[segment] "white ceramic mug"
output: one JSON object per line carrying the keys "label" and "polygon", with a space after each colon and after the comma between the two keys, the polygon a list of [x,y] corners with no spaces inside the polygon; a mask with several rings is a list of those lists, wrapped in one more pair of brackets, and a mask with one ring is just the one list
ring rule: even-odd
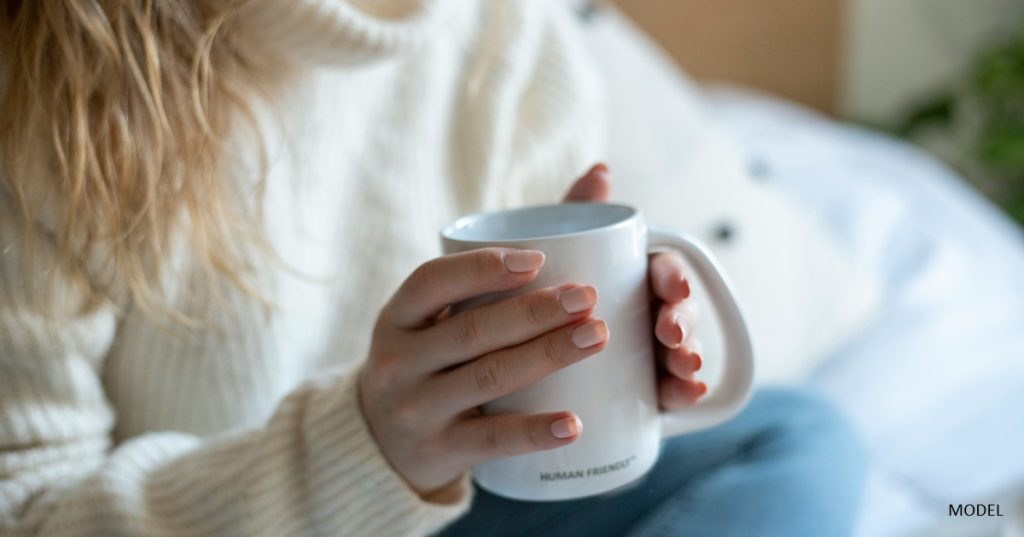
{"label": "white ceramic mug", "polygon": [[[604,351],[554,373],[527,388],[482,406],[484,414],[516,412],[529,414],[569,410],[579,415],[585,429],[579,439],[564,447],[491,461],[473,468],[474,480],[483,488],[504,497],[524,500],[551,501],[578,498],[610,491],[640,478],[656,463],[662,438],[704,429],[733,417],[747,402],[754,377],[751,342],[745,321],[724,274],[704,247],[692,239],[672,231],[647,227],[640,212],[626,205],[575,203],[541,206],[464,216],[443,229],[441,235],[446,254],[492,246],[541,250],[547,258],[537,278],[527,286],[511,291],[486,295],[457,305],[459,311],[537,289],[571,282],[594,285],[600,296],[593,315],[608,322],[609,338]],[[722,374],[719,384],[695,405],[665,414],[659,410],[648,285],[648,254],[659,249],[678,250],[703,284],[724,332]]]}

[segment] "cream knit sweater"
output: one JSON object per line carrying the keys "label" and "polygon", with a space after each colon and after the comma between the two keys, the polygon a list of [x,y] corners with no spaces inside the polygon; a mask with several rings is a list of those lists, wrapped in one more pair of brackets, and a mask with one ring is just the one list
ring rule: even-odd
{"label": "cream knit sweater", "polygon": [[[0,191],[0,349],[0,535],[326,535],[421,536],[440,528],[466,510],[472,492],[465,479],[456,496],[437,503],[421,500],[390,467],[361,417],[353,371],[366,356],[371,328],[379,308],[417,264],[439,255],[437,231],[444,222],[467,211],[558,199],[571,180],[602,154],[603,127],[599,91],[578,34],[580,22],[561,3],[548,0],[429,1],[251,0],[243,28],[261,46],[302,66],[300,78],[263,116],[272,163],[264,206],[271,243],[288,267],[266,262],[265,288],[275,305],[269,320],[253,302],[232,294],[228,302],[187,301],[189,262],[183,258],[171,291],[185,311],[208,314],[214,320],[204,329],[175,334],[156,326],[129,304],[106,304],[90,315],[76,314],[76,298],[65,289],[66,307],[53,322],[29,308],[34,288],[55,283],[22,270],[23,236],[10,218],[12,202]],[[51,221],[42,219],[37,242],[46,257]]]}

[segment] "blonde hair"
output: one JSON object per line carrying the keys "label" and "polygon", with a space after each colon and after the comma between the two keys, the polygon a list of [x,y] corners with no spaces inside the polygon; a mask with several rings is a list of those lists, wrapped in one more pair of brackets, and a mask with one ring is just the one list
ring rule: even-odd
{"label": "blonde hair", "polygon": [[[238,117],[252,118],[249,101],[259,73],[230,28],[241,6],[233,0],[7,0],[0,16],[0,32],[6,80],[0,88],[0,172],[27,225],[36,223],[36,193],[56,193],[45,201],[59,215],[60,227],[55,232],[62,267],[95,304],[109,291],[110,282],[99,282],[85,274],[84,262],[99,249],[112,261],[117,279],[127,288],[133,301],[147,311],[167,305],[160,268],[171,251],[175,230],[187,228],[185,242],[203,271],[251,294],[256,294],[250,282],[253,260],[247,257],[245,245],[262,242],[252,184],[262,185],[262,181],[235,181],[226,174],[225,142]],[[39,176],[39,162],[44,162],[51,173]]]}

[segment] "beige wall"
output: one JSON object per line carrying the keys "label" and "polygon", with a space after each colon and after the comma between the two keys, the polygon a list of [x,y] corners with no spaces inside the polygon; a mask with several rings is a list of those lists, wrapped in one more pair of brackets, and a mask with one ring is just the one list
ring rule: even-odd
{"label": "beige wall", "polygon": [[665,47],[688,72],[703,80],[727,80],[763,89],[839,115],[882,123],[891,123],[922,97],[956,79],[984,45],[1018,30],[1024,22],[1024,3],[1020,0],[613,0]]}
{"label": "beige wall", "polygon": [[615,4],[647,30],[691,74],[700,79],[731,81],[760,88],[806,103],[823,110],[832,111],[836,106],[840,73],[839,60],[841,42],[841,0],[615,0]]}

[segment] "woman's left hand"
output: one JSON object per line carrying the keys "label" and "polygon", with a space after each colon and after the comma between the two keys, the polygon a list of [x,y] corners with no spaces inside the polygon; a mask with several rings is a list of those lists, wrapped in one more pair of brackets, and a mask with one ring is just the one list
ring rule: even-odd
{"label": "woman's left hand", "polygon": [[[650,255],[649,266],[649,276],[653,294],[651,307],[654,320],[654,338],[658,363],[659,385],[659,397],[661,405],[669,410],[694,403],[708,390],[706,384],[693,378],[702,365],[699,341],[689,337],[696,322],[696,309],[694,301],[689,299],[690,287],[681,258],[676,253],[658,253]],[[573,184],[565,198],[565,202],[606,202],[610,197],[611,185],[608,168],[603,164],[597,164]]]}

